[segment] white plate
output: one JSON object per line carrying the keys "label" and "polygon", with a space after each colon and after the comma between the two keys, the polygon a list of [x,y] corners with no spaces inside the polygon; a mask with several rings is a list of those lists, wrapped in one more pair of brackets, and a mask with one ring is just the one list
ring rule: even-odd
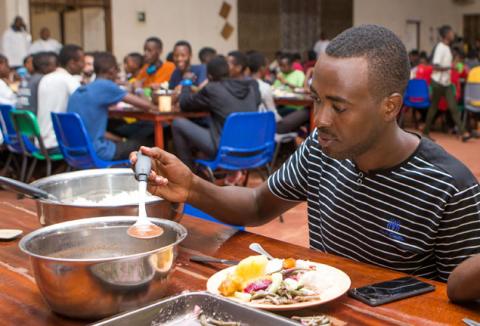
{"label": "white plate", "polygon": [[[262,304],[243,301],[234,297],[227,297],[230,299],[256,308],[274,311],[296,310],[323,304],[331,301],[341,296],[349,290],[351,283],[351,281],[348,275],[342,271],[329,265],[311,262],[309,263],[316,266],[316,270],[324,275],[324,279],[321,286],[324,290],[320,294],[321,299],[292,304],[277,305],[269,304]],[[223,280],[237,267],[235,266],[231,266],[216,273],[209,278],[207,282],[207,291],[215,294],[220,295],[218,288]]]}

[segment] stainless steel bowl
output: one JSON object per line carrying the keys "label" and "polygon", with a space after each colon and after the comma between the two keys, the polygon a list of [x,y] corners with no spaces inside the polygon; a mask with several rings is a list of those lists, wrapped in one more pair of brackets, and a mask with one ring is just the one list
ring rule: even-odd
{"label": "stainless steel bowl", "polygon": [[[111,206],[99,205],[91,205],[71,204],[74,199],[80,197],[90,200],[98,200],[108,195],[115,195],[124,191],[128,192],[138,190],[138,184],[131,169],[125,168],[117,168],[113,169],[96,169],[71,172],[59,174],[34,181],[32,185],[37,187],[57,197],[59,202],[37,199],[37,214],[42,225],[49,225],[76,219],[98,216],[133,216],[138,215],[138,204],[133,202],[127,203],[119,203]],[[183,204],[170,202],[157,197],[158,199],[147,202],[146,208],[148,216],[162,218],[179,222],[183,214]]]}
{"label": "stainless steel bowl", "polygon": [[76,318],[95,319],[101,318],[130,309],[163,297],[168,286],[167,281],[177,255],[178,244],[188,235],[186,229],[178,223],[162,219],[153,218],[151,221],[165,230],[162,236],[148,240],[132,238],[127,235],[127,228],[136,221],[136,217],[114,216],[83,219],[56,224],[39,229],[23,237],[19,244],[21,250],[29,254],[36,282],[45,300],[52,310],[63,315]]}

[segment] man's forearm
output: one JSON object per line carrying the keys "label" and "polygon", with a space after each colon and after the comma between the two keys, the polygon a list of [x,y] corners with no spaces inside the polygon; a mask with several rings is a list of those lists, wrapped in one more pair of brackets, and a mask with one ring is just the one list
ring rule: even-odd
{"label": "man's forearm", "polygon": [[470,258],[463,262],[458,266],[455,269],[451,274],[448,280],[448,295],[451,301],[468,301],[480,299],[480,284],[479,280],[480,276],[480,254]]}
{"label": "man's forearm", "polygon": [[[287,202],[274,198],[274,195],[269,193],[265,184],[256,188],[238,187],[220,187],[206,181],[198,177],[194,177],[189,195],[187,201],[194,206],[226,223],[236,225],[255,226],[263,224],[279,215],[283,212],[297,204]],[[272,200],[277,202],[272,204]]]}

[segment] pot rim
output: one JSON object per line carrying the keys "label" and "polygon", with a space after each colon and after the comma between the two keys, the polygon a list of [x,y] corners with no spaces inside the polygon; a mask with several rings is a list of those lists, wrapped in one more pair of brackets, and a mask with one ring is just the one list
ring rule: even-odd
{"label": "pot rim", "polygon": [[[93,177],[101,175],[134,175],[132,168],[110,168],[108,169],[91,169],[68,172],[61,173],[46,177],[41,178],[30,183],[31,185],[42,189],[42,186],[49,184],[75,179],[79,177]],[[48,199],[37,198],[36,201],[40,203],[51,204],[70,207],[91,208],[96,208],[105,209],[121,207],[129,207],[138,206],[138,203],[132,203],[116,205],[98,205],[80,204],[76,204],[60,201],[55,201]],[[148,206],[157,204],[159,202],[164,201],[164,198],[152,195],[157,198],[147,199],[145,203]]]}
{"label": "pot rim", "polygon": [[[18,245],[21,250],[22,251],[31,257],[52,261],[65,262],[94,263],[111,261],[137,258],[150,255],[154,253],[163,251],[170,247],[174,247],[176,246],[185,239],[188,233],[185,227],[178,223],[170,220],[158,218],[148,218],[157,225],[167,225],[177,231],[177,237],[176,241],[165,246],[140,253],[120,256],[101,258],[60,258],[47,256],[34,253],[27,249],[27,245],[31,240],[43,235],[51,233],[55,233],[70,229],[71,226],[85,226],[98,224],[97,227],[110,227],[116,225],[108,225],[109,223],[116,222],[131,222],[132,224],[139,218],[136,216],[108,216],[104,217],[94,217],[68,221],[43,227],[29,233],[20,240]],[[124,236],[128,237],[126,231]]]}

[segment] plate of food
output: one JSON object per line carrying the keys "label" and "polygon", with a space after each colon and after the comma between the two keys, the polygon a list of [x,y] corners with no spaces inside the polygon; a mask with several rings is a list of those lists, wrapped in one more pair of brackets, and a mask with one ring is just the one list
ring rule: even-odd
{"label": "plate of food", "polygon": [[244,303],[253,307],[273,311],[294,310],[319,305],[333,300],[343,295],[350,287],[351,281],[347,274],[340,270],[331,266],[310,261],[290,258],[284,259],[275,258],[270,260],[261,254],[260,256],[250,256],[240,261],[238,265],[221,270],[210,277],[207,282],[207,290],[212,293],[226,297],[235,301]]}

